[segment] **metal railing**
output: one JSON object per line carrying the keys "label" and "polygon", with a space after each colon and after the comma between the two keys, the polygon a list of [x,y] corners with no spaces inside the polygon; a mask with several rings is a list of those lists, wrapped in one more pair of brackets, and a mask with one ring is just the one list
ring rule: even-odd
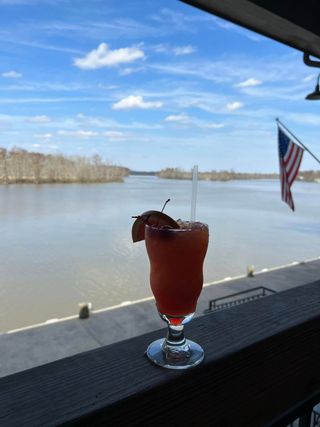
{"label": "metal railing", "polygon": [[269,288],[260,286],[260,287],[251,288],[251,289],[231,294],[227,296],[216,298],[209,301],[209,306],[205,313],[210,313],[216,311],[226,309],[238,305],[259,299],[266,296],[276,293],[277,292]]}
{"label": "metal railing", "polygon": [[294,421],[294,422],[290,423],[287,427],[320,427],[320,404],[318,404],[310,411]]}

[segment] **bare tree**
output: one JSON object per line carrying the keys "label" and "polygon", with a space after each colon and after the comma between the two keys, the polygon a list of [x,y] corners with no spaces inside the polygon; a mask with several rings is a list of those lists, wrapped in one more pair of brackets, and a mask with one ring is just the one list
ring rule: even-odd
{"label": "bare tree", "polygon": [[29,182],[38,184],[43,183],[59,183],[82,182],[99,182],[122,181],[124,176],[129,175],[129,169],[105,163],[99,155],[95,155],[91,158],[85,157],[67,157],[60,154],[54,155],[50,154],[46,155],[36,152],[29,152],[18,147],[14,147],[11,151],[0,147],[0,183],[25,183]]}
{"label": "bare tree", "polygon": [[0,148],[0,165],[1,169],[0,182],[2,181],[6,184],[8,184],[9,180],[8,176],[7,157],[7,150],[4,148]]}

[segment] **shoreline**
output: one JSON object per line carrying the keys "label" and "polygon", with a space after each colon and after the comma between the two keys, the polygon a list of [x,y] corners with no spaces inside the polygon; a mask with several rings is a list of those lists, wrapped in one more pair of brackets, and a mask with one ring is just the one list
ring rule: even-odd
{"label": "shoreline", "polygon": [[54,181],[48,181],[46,180],[38,182],[31,180],[26,180],[16,181],[16,180],[9,182],[1,182],[0,180],[0,185],[4,186],[23,185],[50,185],[59,184],[63,185],[72,184],[96,184],[117,183],[123,183],[124,181],[124,177],[118,178],[103,181],[99,180],[95,181],[96,180],[81,181],[83,180],[76,181],[78,180],[74,180],[66,181],[68,180]]}
{"label": "shoreline", "polygon": [[[11,329],[4,332],[0,332],[0,336],[7,334],[13,334],[19,332],[25,331],[40,327],[46,326],[63,322],[70,320],[79,318],[79,314],[74,314],[72,315],[64,316],[60,318],[52,318],[45,321],[30,325],[23,326],[18,328]],[[92,315],[111,311],[137,305],[145,302],[149,302],[154,300],[154,296],[149,296],[151,297],[146,297],[135,300],[126,300],[121,302],[121,303],[97,309],[93,309],[89,312],[93,314]],[[320,260],[320,256],[313,258],[302,261],[294,261],[290,263],[268,268],[264,268],[258,271],[254,272],[254,277],[257,276],[268,273],[275,272],[295,266],[314,262]],[[203,289],[214,286],[219,285],[227,285],[228,282],[235,281],[242,279],[246,279],[249,275],[243,274],[242,275],[230,276],[213,281],[207,282],[203,284]]]}
{"label": "shoreline", "polygon": [[[29,185],[56,185],[79,184],[99,184],[120,183],[124,183],[125,178],[132,176],[153,176],[162,179],[186,181],[192,181],[192,176],[183,176],[179,177],[175,176],[162,176],[158,173],[149,173],[151,174],[143,173],[139,174],[135,173],[130,173],[127,175],[106,180],[86,180],[88,181],[81,180],[43,180],[38,182],[35,180],[27,179],[17,180],[13,179],[8,182],[6,182],[0,179],[0,186]],[[206,174],[199,173],[198,178],[199,181],[214,182],[223,182],[246,181],[275,181],[279,180],[279,176],[272,177],[262,176],[235,177],[221,178],[222,179],[203,176]],[[320,178],[317,178],[310,180],[303,179],[298,177],[296,182],[305,183],[320,184]]]}

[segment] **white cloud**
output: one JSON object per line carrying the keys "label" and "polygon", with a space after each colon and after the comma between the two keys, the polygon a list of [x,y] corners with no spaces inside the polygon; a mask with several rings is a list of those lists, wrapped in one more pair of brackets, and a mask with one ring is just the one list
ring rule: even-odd
{"label": "white cloud", "polygon": [[148,67],[162,74],[166,74],[178,76],[183,76],[212,81],[216,83],[224,83],[231,84],[240,83],[248,80],[248,76],[258,76],[262,83],[276,83],[282,86],[290,81],[290,87],[293,81],[302,80],[306,75],[306,71],[302,65],[297,66],[297,58],[287,54],[280,63],[277,57],[271,56],[253,60],[251,56],[244,56],[241,58],[233,53],[228,58],[199,59],[192,58],[183,62],[172,62],[166,61],[149,63]]}
{"label": "white cloud", "polygon": [[300,113],[288,113],[288,118],[293,121],[300,124],[305,125],[320,126],[320,118],[318,114],[308,113],[304,113],[298,112]]}
{"label": "white cloud", "polygon": [[56,103],[79,102],[83,102],[85,103],[93,101],[96,102],[101,102],[105,103],[110,101],[110,99],[106,97],[98,96],[68,96],[64,97],[39,98],[41,97],[35,98],[36,97],[28,98],[0,98],[0,104],[23,104],[38,103],[36,104],[43,103]]}
{"label": "white cloud", "polygon": [[122,76],[124,76],[128,75],[142,71],[145,71],[145,67],[137,67],[135,68],[131,67],[127,67],[122,70],[121,70],[119,74]]}
{"label": "white cloud", "polygon": [[231,103],[229,103],[226,105],[226,109],[229,111],[234,111],[241,108],[242,106],[243,108],[243,104],[240,102],[236,102],[238,101]]}
{"label": "white cloud", "polygon": [[13,70],[10,71],[2,73],[2,77],[9,78],[20,78],[24,75],[23,74]]}
{"label": "white cloud", "polygon": [[27,118],[26,120],[31,123],[47,123],[51,121],[51,118],[45,115],[37,115],[39,116],[35,116]]}
{"label": "white cloud", "polygon": [[316,78],[316,74],[311,74],[309,75],[302,79],[304,80],[301,81],[305,82],[308,82]]}
{"label": "white cloud", "polygon": [[196,50],[193,46],[189,45],[185,46],[178,46],[173,49],[175,55],[180,56],[184,55],[188,55],[194,53]]}
{"label": "white cloud", "polygon": [[59,135],[64,136],[68,136],[85,139],[93,137],[98,136],[98,133],[93,131],[85,130],[68,131],[64,130],[59,130],[58,133]]}
{"label": "white cloud", "polygon": [[168,47],[165,45],[163,44],[159,44],[154,46],[154,51],[158,53],[161,53],[168,52]]}
{"label": "white cloud", "polygon": [[103,135],[107,137],[109,141],[123,141],[130,140],[131,138],[129,135],[119,131],[113,130],[109,130],[111,131],[107,131],[103,132]]}
{"label": "white cloud", "polygon": [[122,137],[124,136],[123,132],[117,131],[108,131],[104,132],[104,135],[111,138]]}
{"label": "white cloud", "polygon": [[220,129],[225,127],[226,126],[222,123],[218,123],[208,122],[197,118],[191,117],[185,114],[182,114],[178,115],[170,115],[165,118],[164,121],[168,122],[179,123],[189,126],[194,126],[201,129]]}
{"label": "white cloud", "polygon": [[106,43],[101,43],[98,48],[91,51],[88,54],[81,58],[74,58],[74,65],[82,69],[88,70],[92,70],[104,67],[111,67],[116,66],[120,64],[132,62],[138,59],[144,58],[144,52],[140,48],[136,47],[130,47],[110,50]]}
{"label": "white cloud", "polygon": [[165,24],[167,32],[174,30],[183,30],[193,32],[195,24],[199,23],[203,24],[207,23],[212,24],[214,20],[212,16],[207,14],[187,14],[170,9],[164,8],[150,18],[162,24]]}
{"label": "white cloud", "polygon": [[40,144],[32,144],[32,147],[37,148],[41,146]]}
{"label": "white cloud", "polygon": [[254,78],[250,78],[246,80],[235,85],[237,87],[247,87],[256,86],[262,84],[262,81]]}
{"label": "white cloud", "polygon": [[130,122],[119,122],[114,119],[98,116],[87,116],[81,113],[75,116],[74,119],[65,120],[60,127],[65,129],[76,126],[80,126],[88,128],[108,128],[111,132],[119,129],[140,130],[150,130],[161,129],[162,125],[152,122],[153,123]]}
{"label": "white cloud", "polygon": [[44,134],[34,134],[33,136],[37,138],[45,139],[49,139],[52,138],[53,135],[50,133],[46,133]]}
{"label": "white cloud", "polygon": [[144,109],[159,108],[163,105],[163,103],[158,101],[148,102],[143,100],[142,96],[137,96],[131,95],[127,97],[114,104],[113,103],[112,109],[116,110],[123,109],[127,109],[140,108]]}
{"label": "white cloud", "polygon": [[228,31],[233,31],[246,37],[255,42],[258,42],[263,40],[263,38],[251,31],[243,28],[239,26],[228,21],[222,20],[221,18],[215,17],[215,22],[217,26],[224,29]]}
{"label": "white cloud", "polygon": [[196,50],[196,48],[190,45],[180,46],[172,46],[168,44],[158,44],[154,46],[153,45],[153,50],[158,53],[165,53],[167,54],[172,53],[177,56],[188,55],[194,53]]}
{"label": "white cloud", "polygon": [[[13,38],[12,35],[10,37],[6,37],[2,35],[1,36],[1,42],[21,46],[25,46],[39,49],[56,51],[61,52],[75,54],[80,54],[83,52],[79,49],[74,49],[61,46],[57,46],[44,43],[40,43],[32,41],[28,41],[22,38]],[[1,0],[0,1],[0,7],[1,5]]]}
{"label": "white cloud", "polygon": [[93,131],[79,130],[74,132],[74,135],[81,138],[87,138],[94,137],[98,135],[98,133]]}
{"label": "white cloud", "polygon": [[1,86],[1,90],[22,92],[23,91],[32,92],[32,91],[37,93],[42,92],[62,92],[60,91],[69,92],[79,92],[83,90],[89,90],[96,86],[88,84],[74,83],[61,83],[46,81],[30,81],[24,84],[16,84],[10,83],[5,86]]}
{"label": "white cloud", "polygon": [[184,122],[188,120],[189,120],[189,118],[188,116],[184,114],[179,114],[181,115],[170,115],[165,118],[165,121],[170,122]]}
{"label": "white cloud", "polygon": [[58,3],[65,0],[0,0],[0,6],[7,6],[24,5],[31,6],[29,5],[34,5],[40,3]]}
{"label": "white cloud", "polygon": [[219,129],[223,128],[226,126],[222,123],[210,123],[205,125],[206,128]]}

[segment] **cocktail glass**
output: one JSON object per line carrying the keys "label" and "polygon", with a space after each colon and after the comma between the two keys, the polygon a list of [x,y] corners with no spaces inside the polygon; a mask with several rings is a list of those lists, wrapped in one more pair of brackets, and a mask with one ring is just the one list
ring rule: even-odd
{"label": "cocktail glass", "polygon": [[159,339],[150,344],[146,353],[149,359],[156,364],[169,369],[187,369],[198,365],[204,359],[204,352],[201,346],[194,342],[185,338],[184,333],[184,325],[192,319],[196,309],[197,301],[203,287],[203,264],[208,245],[209,234],[207,225],[199,222],[186,222],[181,225],[179,229],[145,225],[145,243],[150,262],[150,283],[160,317],[167,322],[168,327],[167,338]]}

